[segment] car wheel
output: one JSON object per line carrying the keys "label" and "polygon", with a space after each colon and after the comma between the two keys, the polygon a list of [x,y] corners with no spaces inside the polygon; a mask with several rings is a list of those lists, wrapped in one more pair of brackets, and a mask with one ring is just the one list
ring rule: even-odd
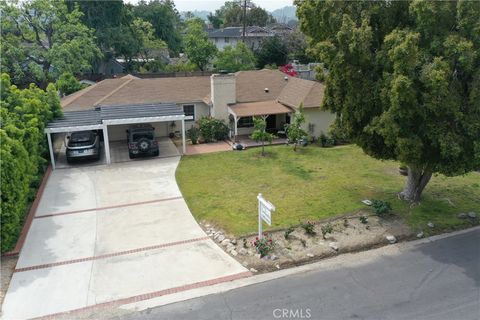
{"label": "car wheel", "polygon": [[159,150],[157,150],[154,152],[154,156],[159,156]]}
{"label": "car wheel", "polygon": [[131,153],[129,153],[129,157],[130,159],[134,159],[135,157],[135,155]]}
{"label": "car wheel", "polygon": [[143,138],[138,141],[138,148],[139,148],[141,152],[147,152],[150,148],[151,144],[149,140]]}

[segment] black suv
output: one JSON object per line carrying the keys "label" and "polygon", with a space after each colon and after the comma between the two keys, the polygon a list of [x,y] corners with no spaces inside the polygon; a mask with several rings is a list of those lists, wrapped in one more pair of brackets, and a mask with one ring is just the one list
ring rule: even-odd
{"label": "black suv", "polygon": [[77,132],[74,132],[67,136],[66,149],[66,154],[67,162],[71,162],[77,159],[93,159],[98,160],[100,157],[100,140],[97,132],[93,131],[81,131]]}
{"label": "black suv", "polygon": [[130,160],[139,155],[148,155],[159,156],[159,150],[158,143],[155,138],[154,129],[151,125],[148,124],[144,125],[139,125],[131,126],[127,131],[127,140]]}

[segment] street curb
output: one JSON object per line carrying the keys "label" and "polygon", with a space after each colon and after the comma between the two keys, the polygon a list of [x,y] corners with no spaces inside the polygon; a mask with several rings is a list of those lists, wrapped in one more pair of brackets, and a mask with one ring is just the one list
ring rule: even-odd
{"label": "street curb", "polygon": [[223,293],[235,289],[295,275],[303,274],[307,272],[322,270],[326,270],[342,266],[369,263],[372,259],[381,257],[387,255],[393,255],[405,250],[410,249],[422,244],[430,243],[455,236],[480,230],[480,226],[476,226],[471,228],[411,241],[407,241],[359,252],[347,253],[300,266],[257,275],[247,278],[232,281],[227,283],[223,283],[173,294],[137,303],[125,304],[119,307],[126,312],[135,312],[179,302],[213,294]]}

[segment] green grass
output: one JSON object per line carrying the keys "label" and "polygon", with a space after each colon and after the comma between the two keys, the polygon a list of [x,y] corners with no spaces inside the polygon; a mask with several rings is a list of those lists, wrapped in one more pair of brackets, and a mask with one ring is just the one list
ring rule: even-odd
{"label": "green grass", "polygon": [[365,207],[360,201],[364,199],[378,199],[391,202],[394,213],[404,217],[408,224],[416,230],[425,229],[425,225],[431,220],[437,227],[437,231],[454,229],[466,226],[470,222],[456,219],[458,212],[480,211],[480,173],[475,172],[465,176],[449,178],[440,175],[434,176],[424,191],[422,204],[411,209],[408,204],[397,199],[396,195],[402,188],[406,177],[398,175],[398,164],[392,161],[379,161],[365,155],[358,147],[350,145],[333,148],[321,148],[313,146],[302,148],[297,152],[286,146],[271,146],[266,149],[269,154],[265,157],[260,157],[260,149],[256,148],[240,152],[224,152],[183,157],[176,173],[177,181],[190,209],[197,220],[210,222],[236,236],[255,232],[257,228],[257,194],[261,193],[276,206],[276,210],[272,215],[272,228],[282,228],[308,220],[319,220],[356,211]]}

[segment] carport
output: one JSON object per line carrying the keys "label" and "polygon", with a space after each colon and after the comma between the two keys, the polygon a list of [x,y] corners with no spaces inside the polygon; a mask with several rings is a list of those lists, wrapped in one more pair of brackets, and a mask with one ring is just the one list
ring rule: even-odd
{"label": "carport", "polygon": [[110,149],[108,131],[108,126],[137,124],[144,123],[153,123],[177,121],[181,121],[182,133],[182,150],[184,155],[186,149],[185,126],[185,120],[190,120],[191,116],[185,116],[184,112],[182,108],[173,103],[156,103],[158,104],[112,105],[98,106],[91,110],[79,111],[72,111],[64,112],[64,116],[49,123],[48,123],[44,131],[47,136],[50,156],[53,170],[56,166],[55,161],[54,149],[52,141],[52,134],[57,133],[69,133],[78,131],[95,130],[102,130],[104,143],[105,154],[105,158],[107,165],[111,163]]}

